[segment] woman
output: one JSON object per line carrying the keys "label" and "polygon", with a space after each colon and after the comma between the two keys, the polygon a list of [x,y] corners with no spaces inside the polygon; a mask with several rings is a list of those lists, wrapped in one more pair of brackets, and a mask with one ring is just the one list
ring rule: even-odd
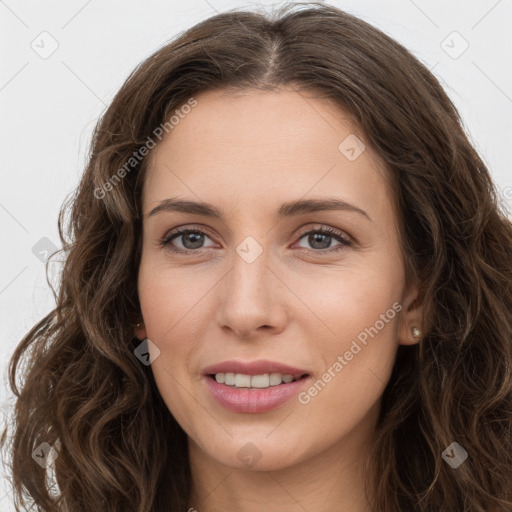
{"label": "woman", "polygon": [[[13,481],[18,499],[24,494],[45,511],[297,511],[512,511],[512,225],[500,207],[491,175],[465,135],[456,109],[432,74],[402,46],[372,26],[333,7],[317,3],[304,10],[287,6],[273,19],[251,12],[228,12],[203,21],[151,56],[131,74],[96,127],[89,163],[70,206],[69,236],[62,239],[67,254],[56,308],[27,334],[15,351],[10,366],[10,384],[17,397],[16,426],[11,443]],[[21,357],[27,358],[22,389],[15,387]],[[46,474],[58,483],[58,492],[47,491]],[[58,223],[64,232],[64,208]]]}

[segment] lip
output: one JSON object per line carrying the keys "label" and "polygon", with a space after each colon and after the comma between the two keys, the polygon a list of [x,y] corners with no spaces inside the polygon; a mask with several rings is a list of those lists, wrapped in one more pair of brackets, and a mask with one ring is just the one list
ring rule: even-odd
{"label": "lip", "polygon": [[239,413],[263,413],[277,408],[283,405],[299,393],[305,386],[309,385],[312,379],[309,375],[298,380],[262,389],[236,388],[223,384],[218,383],[209,375],[207,374],[202,377],[207,391],[216,403],[228,410]]}
{"label": "lip", "polygon": [[229,360],[213,365],[203,369],[202,374],[206,376],[219,373],[236,373],[254,376],[269,373],[280,373],[284,375],[291,375],[297,379],[304,375],[309,373],[307,370],[294,367],[274,361],[268,360],[260,360],[249,362],[238,360]]}

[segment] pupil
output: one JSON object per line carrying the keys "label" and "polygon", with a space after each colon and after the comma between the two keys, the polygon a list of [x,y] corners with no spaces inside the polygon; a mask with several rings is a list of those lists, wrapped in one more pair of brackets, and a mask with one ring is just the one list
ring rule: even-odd
{"label": "pupil", "polygon": [[[317,233],[315,234],[310,235],[309,240],[309,244],[310,242],[311,246],[318,249],[327,248],[329,247],[329,243],[325,243],[325,241],[329,242],[331,237],[328,235]],[[320,239],[320,245],[322,237],[324,240],[324,246],[322,247],[323,246],[318,247],[316,244],[319,237]]]}
{"label": "pupil", "polygon": [[186,243],[183,244],[190,249],[198,248],[201,246],[202,242],[202,235],[198,233],[189,233],[184,235],[184,242],[186,241],[188,237],[192,237],[192,238],[196,237],[196,241],[192,240],[192,247],[188,246],[188,247]]}

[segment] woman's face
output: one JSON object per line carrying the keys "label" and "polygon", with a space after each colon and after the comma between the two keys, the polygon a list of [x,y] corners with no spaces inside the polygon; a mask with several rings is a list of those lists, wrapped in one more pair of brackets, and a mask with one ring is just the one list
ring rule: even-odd
{"label": "woman's face", "polygon": [[[371,440],[382,393],[389,379],[398,345],[413,343],[410,328],[419,318],[417,310],[407,310],[417,296],[415,287],[407,287],[391,193],[379,160],[350,122],[334,104],[283,88],[279,93],[248,90],[234,94],[211,92],[196,95],[197,105],[183,113],[174,128],[151,153],[143,194],[143,247],[138,284],[144,327],[135,332],[153,343],[151,368],[163,400],[189,437],[193,448],[229,467],[275,470],[305,461],[335,446],[355,455]],[[292,383],[277,384],[280,364],[291,366],[307,376]],[[208,215],[204,207],[174,208],[172,200],[209,204],[220,216]],[[221,383],[205,373],[233,373],[238,387]],[[339,201],[338,208],[316,208],[312,201]],[[275,362],[254,368],[240,368],[234,364],[260,361]],[[216,372],[206,368],[228,361],[228,367]],[[172,237],[178,227],[194,231]]]}

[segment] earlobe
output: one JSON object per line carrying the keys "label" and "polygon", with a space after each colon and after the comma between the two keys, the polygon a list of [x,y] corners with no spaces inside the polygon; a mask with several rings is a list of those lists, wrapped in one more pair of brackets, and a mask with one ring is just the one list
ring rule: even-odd
{"label": "earlobe", "polygon": [[405,306],[401,315],[399,332],[398,337],[398,341],[400,345],[413,345],[420,342],[424,335],[422,327],[422,303],[419,297],[417,290],[415,289],[406,302]]}
{"label": "earlobe", "polygon": [[413,326],[410,328],[410,332],[409,339],[405,342],[400,343],[403,345],[411,345],[416,344],[420,342],[422,338],[422,331],[417,326]]}
{"label": "earlobe", "polygon": [[421,339],[421,330],[417,327],[415,326],[411,328],[412,337],[415,339]]}
{"label": "earlobe", "polygon": [[421,329],[416,325],[410,325],[410,323],[407,327],[403,327],[400,331],[398,339],[400,345],[413,345],[419,343],[423,337],[423,333]]}
{"label": "earlobe", "polygon": [[134,334],[139,340],[143,340],[147,338],[146,328],[145,327],[144,322],[141,322],[134,325]]}

